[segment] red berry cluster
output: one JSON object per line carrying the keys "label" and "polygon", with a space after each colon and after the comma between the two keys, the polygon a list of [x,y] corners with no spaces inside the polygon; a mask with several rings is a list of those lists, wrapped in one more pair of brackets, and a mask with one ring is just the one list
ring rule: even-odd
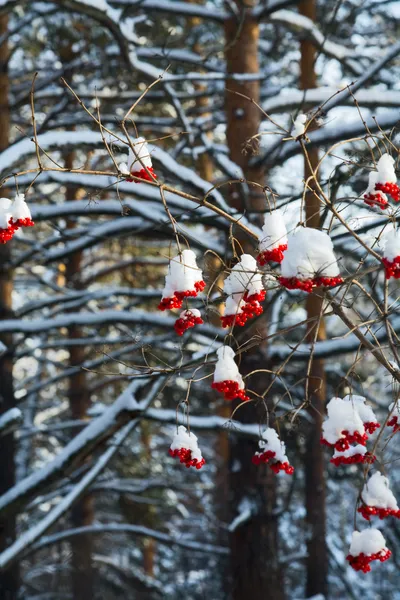
{"label": "red berry cluster", "polygon": [[199,471],[205,463],[204,457],[199,461],[196,459],[192,459],[192,454],[190,449],[182,448],[174,450],[169,449],[169,453],[171,457],[179,457],[180,463],[185,464],[186,468],[194,467]]}
{"label": "red berry cluster", "polygon": [[364,202],[369,206],[373,207],[377,206],[383,210],[387,208],[389,205],[388,201],[379,193],[366,193],[368,194],[364,194]]}
{"label": "red berry cluster", "polygon": [[400,256],[397,256],[393,261],[389,261],[386,257],[382,258],[382,261],[385,267],[385,273],[386,279],[390,279],[392,277],[396,279],[400,279]]}
{"label": "red berry cluster", "polygon": [[15,221],[11,217],[9,220],[9,225],[7,229],[0,229],[0,244],[4,244],[11,240],[15,232],[21,227],[30,227],[34,226],[34,222],[30,219],[32,218],[19,219]]}
{"label": "red berry cluster", "polygon": [[[252,458],[252,463],[257,466],[261,464],[268,464],[270,460],[274,459],[276,455],[275,451],[267,450],[262,453],[255,453]],[[274,461],[276,462],[269,464],[270,469],[274,471],[276,474],[283,471],[290,475],[294,474],[294,468],[287,462]]]}
{"label": "red berry cluster", "polygon": [[290,278],[282,276],[278,278],[280,284],[290,290],[295,289],[301,290],[311,294],[313,288],[318,287],[333,287],[342,283],[343,283],[342,277],[316,277],[312,279],[301,280],[295,277],[290,277]]}
{"label": "red berry cluster", "polygon": [[254,294],[246,300],[244,296],[246,304],[242,307],[240,312],[230,315],[221,316],[221,323],[224,328],[236,325],[239,326],[244,326],[247,321],[255,316],[259,316],[263,313],[263,309],[258,300],[251,299],[257,296],[265,300],[265,291],[258,294]]}
{"label": "red berry cluster", "polygon": [[256,259],[259,265],[263,266],[269,262],[281,263],[284,257],[284,253],[287,249],[287,244],[282,244],[277,247],[270,250],[265,250],[259,253]]}
{"label": "red berry cluster", "polygon": [[164,311],[167,310],[178,309],[182,307],[183,299],[187,297],[196,297],[198,293],[202,292],[206,285],[204,281],[200,280],[194,284],[195,290],[176,291],[172,297],[163,298],[158,306],[158,310]]}
{"label": "red berry cluster", "polygon": [[371,516],[378,516],[381,520],[389,516],[393,516],[396,518],[400,518],[400,510],[388,509],[377,507],[367,505],[363,504],[362,506],[358,508],[358,512],[367,520],[369,521]]}
{"label": "red berry cluster", "polygon": [[347,430],[343,430],[342,433],[344,436],[344,438],[340,438],[334,445],[335,449],[342,452],[350,448],[350,444],[359,444],[365,446],[369,436],[365,433],[361,435],[358,431],[354,432],[354,434],[350,434]]}
{"label": "red berry cluster", "polygon": [[182,336],[186,330],[193,327],[198,324],[203,324],[204,322],[201,317],[194,316],[190,309],[184,312],[184,316],[179,318],[174,324],[174,328],[177,335]]}
{"label": "red berry cluster", "polygon": [[398,422],[398,417],[396,416],[394,416],[388,421],[387,426],[389,427],[393,427],[393,433],[395,433],[399,431],[400,429],[400,425]]}
{"label": "red berry cluster", "polygon": [[390,195],[395,202],[399,202],[400,200],[400,190],[399,186],[395,183],[390,183],[388,182],[383,184],[381,183],[376,183],[375,186],[375,190],[380,191],[385,194],[386,194]]}
{"label": "red berry cluster", "polygon": [[371,571],[370,563],[376,560],[383,562],[389,559],[392,553],[389,549],[386,549],[374,554],[365,555],[364,553],[361,553],[357,556],[353,556],[349,554],[346,558],[352,568],[356,571],[361,571],[365,573]]}
{"label": "red berry cluster", "polygon": [[349,465],[347,464],[352,464],[365,463],[372,464],[376,459],[376,457],[367,451],[364,455],[360,454],[356,454],[352,456],[347,457],[343,456],[339,456],[331,458],[330,462],[337,466],[344,464]]}
{"label": "red berry cluster", "polygon": [[365,424],[364,422],[364,427],[367,433],[371,435],[379,428],[380,428],[380,424],[377,422],[366,422]]}
{"label": "red berry cluster", "polygon": [[246,395],[245,390],[240,388],[238,382],[231,380],[226,380],[218,382],[213,382],[211,387],[224,395],[225,400],[233,400],[236,398],[246,401],[250,400],[249,396]]}
{"label": "red berry cluster", "polygon": [[[149,174],[153,175],[154,179],[157,179],[157,175],[155,173],[153,168],[148,166],[147,171],[143,168],[140,170],[131,172],[131,175],[138,178],[152,182],[153,180]],[[137,181],[131,177],[127,176],[126,179],[127,182],[132,182],[139,183],[141,182]]]}

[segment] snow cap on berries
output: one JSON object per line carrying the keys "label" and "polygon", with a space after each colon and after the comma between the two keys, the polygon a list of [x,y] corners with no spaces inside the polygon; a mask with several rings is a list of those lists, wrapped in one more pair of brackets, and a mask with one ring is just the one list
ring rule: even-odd
{"label": "snow cap on berries", "polygon": [[262,433],[262,438],[259,442],[259,446],[262,451],[269,450],[275,453],[275,459],[280,462],[284,463],[288,462],[288,458],[286,455],[286,448],[285,443],[281,441],[275,429],[269,427]]}
{"label": "snow cap on berries", "polygon": [[296,118],[294,122],[293,129],[293,137],[296,138],[302,135],[304,135],[305,131],[305,125],[307,121],[307,116],[304,114],[299,114]]}
{"label": "snow cap on berries", "polygon": [[27,219],[31,221],[31,213],[29,208],[25,200],[25,194],[16,194],[14,201],[11,206],[12,217],[14,221],[22,221]]}
{"label": "snow cap on berries", "polygon": [[396,499],[389,486],[389,480],[378,471],[376,471],[365,484],[361,494],[361,498],[365,505],[386,509],[389,509],[393,511],[398,511],[399,509]]}
{"label": "snow cap on berries", "polygon": [[249,254],[242,254],[238,263],[231,269],[231,274],[224,280],[224,292],[228,295],[234,295],[236,294],[242,296],[247,292],[248,296],[260,293],[263,289],[262,279],[262,275],[258,272],[256,260]]}
{"label": "snow cap on berries", "polygon": [[400,256],[400,234],[399,230],[392,229],[383,236],[379,244],[383,251],[383,255],[388,261],[393,262],[396,258]]}
{"label": "snow cap on berries", "polygon": [[335,397],[330,400],[327,406],[328,417],[324,420],[322,427],[323,438],[328,444],[333,445],[342,438],[346,438],[342,431],[345,431],[352,435],[356,433],[363,437],[365,433],[365,428],[363,422],[353,404],[340,398]]}
{"label": "snow cap on berries", "polygon": [[165,298],[173,296],[175,292],[196,291],[196,283],[202,281],[202,272],[197,265],[195,253],[189,249],[184,249],[182,254],[177,256],[170,260],[168,271],[165,280],[165,285],[162,297]]}
{"label": "snow cap on berries", "polygon": [[144,167],[148,168],[148,169],[152,167],[152,162],[151,157],[146,140],[142,137],[133,140],[132,143],[135,152],[133,152],[132,148],[129,148],[128,163],[128,167],[129,171],[133,174],[136,172],[141,171]]}
{"label": "snow cap on berries", "polygon": [[395,162],[394,158],[387,153],[385,153],[379,158],[377,165],[377,172],[378,176],[377,179],[377,183],[396,183],[397,178],[396,177],[394,166]]}
{"label": "snow cap on berries", "polygon": [[244,389],[245,386],[237,365],[234,359],[235,353],[231,347],[227,346],[222,346],[217,351],[217,362],[216,362],[213,380],[216,383],[228,380],[234,381],[238,383],[240,389]]}
{"label": "snow cap on berries", "polygon": [[387,550],[385,539],[380,531],[374,528],[369,528],[360,532],[356,531],[353,532],[349,550],[349,554],[355,557],[361,554],[370,555],[379,553]]}
{"label": "snow cap on berries", "polygon": [[[350,403],[357,412],[362,421],[365,426],[369,425],[369,429],[375,429],[379,427],[379,424],[377,420],[376,416],[371,406],[366,403],[366,398],[362,396],[349,394],[351,395],[346,395],[342,400]],[[372,426],[375,425],[375,427]]]}
{"label": "snow cap on berries", "polygon": [[280,262],[282,261],[284,252],[287,248],[287,232],[285,223],[281,211],[275,210],[271,212],[267,212],[264,216],[264,224],[262,230],[262,237],[259,243],[259,249],[260,253],[257,258],[257,262],[262,265],[269,261]]}
{"label": "snow cap on berries", "polygon": [[327,233],[313,228],[302,227],[288,237],[288,248],[284,256],[281,266],[282,277],[287,278],[296,278],[302,280],[313,279],[319,277],[335,278],[339,276],[339,268],[334,253],[332,241]]}
{"label": "snow cap on berries", "polygon": [[192,432],[188,432],[184,426],[179,426],[177,431],[174,435],[169,452],[171,456],[179,458],[181,463],[184,463],[187,468],[192,467],[199,469],[205,464],[205,461],[198,445],[197,438]]}

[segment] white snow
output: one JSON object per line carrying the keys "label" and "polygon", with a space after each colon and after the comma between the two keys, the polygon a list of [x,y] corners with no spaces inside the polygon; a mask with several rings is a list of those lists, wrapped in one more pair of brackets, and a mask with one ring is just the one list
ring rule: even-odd
{"label": "white snow", "polygon": [[189,315],[187,315],[188,312],[196,318],[201,317],[201,313],[200,310],[193,308],[188,309],[190,310],[185,310],[180,313],[180,318],[185,318]]}
{"label": "white snow", "polygon": [[12,217],[15,221],[19,219],[27,219],[27,218],[31,219],[31,215],[30,210],[25,200],[25,194],[16,194],[14,201],[12,204],[10,209],[12,214]]}
{"label": "white snow", "polygon": [[128,168],[131,173],[139,171],[144,167],[148,168],[152,167],[152,162],[150,152],[147,144],[145,138],[140,137],[132,141],[134,152],[129,148],[128,164]]}
{"label": "white snow", "polygon": [[281,272],[283,277],[291,278],[295,277],[299,279],[311,279],[316,276],[335,277],[339,276],[339,270],[333,249],[333,244],[328,234],[322,231],[311,228],[300,228],[288,237],[288,247],[281,264]]}
{"label": "white snow", "polygon": [[362,421],[353,403],[346,401],[343,399],[334,397],[330,401],[327,406],[328,417],[324,420],[322,427],[323,437],[329,444],[334,444],[340,439],[345,436],[341,432],[345,430],[352,434],[357,432],[362,435],[366,432]]}
{"label": "white snow", "polygon": [[259,441],[259,447],[262,453],[268,450],[275,452],[275,459],[279,462],[286,463],[284,462],[289,462],[286,453],[286,448],[285,443],[280,440],[278,435],[275,429],[269,427],[262,433],[262,440]]}
{"label": "white snow", "polygon": [[391,229],[388,233],[383,236],[379,244],[383,251],[383,256],[388,260],[392,262],[400,255],[400,235],[398,229]]}
{"label": "white snow", "polygon": [[293,137],[296,138],[304,134],[305,132],[305,125],[307,121],[307,116],[304,114],[299,114],[295,120],[294,122],[293,129]]}
{"label": "white snow", "polygon": [[0,197],[0,228],[3,229],[7,229],[9,225],[9,221],[12,216],[11,210],[10,209],[11,205],[11,201],[7,198],[2,197],[1,199]]}
{"label": "white snow", "polygon": [[287,243],[287,231],[283,216],[280,210],[274,210],[265,214],[264,219],[264,224],[262,228],[262,237],[259,244],[260,251],[271,250]]}
{"label": "white snow", "polygon": [[245,388],[244,383],[239,371],[238,367],[234,359],[235,354],[233,349],[228,346],[222,346],[217,351],[217,362],[215,368],[213,381],[216,383],[229,380],[236,381],[239,385],[240,390]]}
{"label": "white snow", "polygon": [[357,412],[363,424],[368,423],[376,423],[378,422],[373,410],[372,407],[366,404],[366,398],[362,396],[354,395],[346,395],[342,400],[349,402]]}
{"label": "white snow", "polygon": [[[256,261],[250,254],[244,254],[240,257],[240,261],[231,269],[231,274],[224,280],[224,292],[229,296],[236,296],[235,301],[237,304],[247,290],[249,296],[259,293],[263,290],[262,275],[258,270]],[[228,314],[235,314],[233,313],[227,313]]]}
{"label": "white snow", "polygon": [[186,428],[182,425],[178,427],[178,431],[174,435],[170,448],[172,451],[179,450],[183,448],[191,450],[191,458],[200,461],[202,460],[202,454],[197,442],[197,437],[191,432],[187,432]]}
{"label": "white snow", "polygon": [[349,552],[350,555],[355,557],[362,553],[366,555],[376,554],[383,550],[387,550],[386,546],[386,542],[381,532],[374,528],[369,528],[360,532],[356,531],[353,532]]}
{"label": "white snow", "polygon": [[369,506],[394,510],[399,510],[398,505],[395,497],[389,487],[389,480],[378,471],[377,470],[365,484],[361,496],[364,503]]}
{"label": "white snow", "polygon": [[164,298],[168,298],[173,296],[175,292],[194,291],[196,283],[202,280],[202,272],[197,265],[195,253],[191,250],[185,249],[182,254],[175,257],[170,261],[168,271],[165,280],[165,285],[162,296]]}
{"label": "white snow", "polygon": [[377,164],[378,174],[377,182],[382,183],[396,183],[397,179],[394,168],[394,164],[395,162],[394,158],[387,153],[382,155]]}

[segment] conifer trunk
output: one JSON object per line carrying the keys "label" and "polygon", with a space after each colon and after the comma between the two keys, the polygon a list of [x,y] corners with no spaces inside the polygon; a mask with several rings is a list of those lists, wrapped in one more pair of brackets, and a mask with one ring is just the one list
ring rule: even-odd
{"label": "conifer trunk", "polygon": [[[309,411],[314,423],[307,429],[304,467],[305,471],[305,494],[308,556],[306,563],[307,574],[306,587],[306,598],[319,594],[327,594],[327,581],[328,561],[326,539],[326,502],[324,453],[320,441],[326,398],[326,380],[324,360],[312,360],[309,382]],[[323,300],[318,292],[309,295],[306,303],[307,315],[310,323],[307,333],[308,342],[326,339],[325,328],[323,318],[319,321]],[[317,87],[317,81],[315,69],[316,49],[310,41],[304,39],[301,44],[300,86],[304,90]],[[306,226],[320,229],[320,203],[318,195],[309,190],[305,198]],[[309,162],[305,158],[304,175],[306,181],[311,174],[311,170],[315,169],[318,163],[318,148],[307,148]],[[316,22],[316,0],[304,0],[299,3],[299,13]]]}
{"label": "conifer trunk", "polygon": [[[4,150],[9,146],[10,123],[8,62],[9,52],[7,40],[0,47],[0,151]],[[0,414],[14,407],[15,403],[13,385],[13,368],[12,335],[0,335],[0,341],[7,347],[7,351],[0,357]],[[9,267],[11,256],[11,242],[0,246],[0,319],[6,319],[12,317],[13,270]],[[15,445],[13,433],[0,437],[1,476],[0,481],[0,496],[15,484]],[[19,568],[17,563],[0,576],[0,600],[16,600],[18,596],[19,582]],[[16,516],[8,516],[0,521],[0,552],[6,549],[16,538]],[[8,32],[8,16],[0,16],[0,37]],[[2,187],[0,196],[8,196],[6,190]]]}
{"label": "conifer trunk", "polygon": [[[251,508],[251,517],[235,529],[230,535],[233,600],[284,600],[283,580],[278,555],[278,522],[273,513],[276,501],[276,482],[272,471],[252,465],[251,458],[256,448],[255,442],[236,438],[231,443],[230,502],[233,518],[247,506]],[[230,158],[241,167],[247,180],[264,185],[264,176],[261,168],[252,168],[249,163],[258,142],[247,143],[259,130],[261,114],[256,105],[249,100],[234,93],[242,94],[258,102],[260,94],[260,81],[239,82],[227,79],[225,102],[227,122],[226,132]],[[257,2],[253,0],[237,1],[237,5],[241,12],[241,19],[230,18],[225,25],[226,63],[228,73],[259,73],[258,55],[259,25],[251,16],[250,11]],[[266,211],[265,195],[256,188],[249,186],[250,192],[247,196],[236,184],[230,191],[230,203],[239,210]],[[261,346],[258,350],[245,356],[240,367],[242,374],[266,367],[265,349]],[[235,417],[244,422],[254,422],[257,418],[255,404],[240,407]],[[238,237],[244,251],[255,252],[248,240]],[[260,387],[266,387],[265,378],[260,376]],[[266,329],[265,323],[259,327]],[[252,389],[256,387],[252,381]]]}

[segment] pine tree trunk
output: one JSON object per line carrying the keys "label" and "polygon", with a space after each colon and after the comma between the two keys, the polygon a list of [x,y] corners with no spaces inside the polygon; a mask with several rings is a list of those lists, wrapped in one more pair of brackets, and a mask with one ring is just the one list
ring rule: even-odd
{"label": "pine tree trunk", "polygon": [[[326,539],[326,508],[325,469],[323,448],[320,443],[323,417],[325,411],[326,395],[326,380],[324,360],[312,360],[309,382],[309,411],[314,423],[308,429],[305,437],[306,442],[304,467],[305,471],[305,493],[308,557],[306,563],[307,572],[306,591],[306,596],[311,597],[318,594],[327,594],[327,581],[328,561]],[[321,313],[323,300],[318,293],[311,293],[307,299],[307,316],[310,321],[307,336],[309,342],[326,339],[324,321],[319,319]],[[317,84],[315,69],[316,50],[312,43],[304,39],[301,43],[301,58],[300,85],[301,89],[315,88]],[[306,226],[316,228],[320,228],[320,202],[318,196],[311,191],[306,194],[305,200],[306,210]],[[316,22],[316,0],[305,0],[299,3],[299,12]],[[310,167],[314,170],[318,163],[318,148],[307,149],[309,162],[305,158],[305,181],[311,174]]]}
{"label": "pine tree trunk", "polygon": [[[8,147],[10,127],[8,61],[9,52],[7,40],[0,47],[0,152]],[[11,257],[11,242],[0,246],[0,319],[6,319],[12,316],[13,273],[9,265]],[[0,496],[15,484],[15,445],[13,433],[0,437],[1,476],[0,481]],[[15,403],[13,387],[13,352],[9,350],[0,357],[0,414],[14,407]],[[19,584],[19,568],[18,563],[0,575],[0,600],[17,600]],[[0,553],[9,546],[16,537],[16,516],[8,516],[4,519],[0,519]],[[0,37],[8,31],[8,16],[0,16]],[[12,335],[1,335],[0,340],[8,348],[12,348]],[[7,196],[5,188],[1,190],[1,196]]]}
{"label": "pine tree trunk", "polygon": [[[74,600],[87,600],[94,597],[94,578],[92,560],[92,538],[90,534],[72,538],[71,543],[72,556],[71,560],[72,566],[72,590]],[[70,377],[68,393],[71,417],[75,420],[87,420],[87,412],[90,406],[90,395],[85,371],[81,370]],[[80,527],[92,524],[94,516],[93,497],[88,494],[83,497],[71,508],[71,527]],[[82,260],[83,256],[82,250],[71,255],[65,266],[65,281],[68,288],[76,290],[81,289]],[[86,350],[84,346],[70,346],[69,355],[69,367],[81,367],[86,358]],[[80,327],[73,326],[68,329],[68,338],[76,340],[83,336]],[[67,185],[66,194],[66,201],[73,201],[77,196],[76,189]],[[70,152],[66,157],[65,163],[66,168],[73,168],[74,153]],[[69,231],[75,227],[74,221],[68,221],[67,226]]]}
{"label": "pine tree trunk", "polygon": [[[233,600],[284,600],[284,594],[282,572],[279,565],[277,519],[273,514],[276,501],[276,480],[271,470],[252,466],[251,459],[256,447],[254,442],[236,438],[232,440],[230,470],[230,503],[233,518],[247,506],[251,508],[251,517],[235,529],[230,535]],[[241,167],[247,180],[264,185],[263,170],[251,168],[248,162],[258,147],[258,141],[248,141],[259,132],[261,113],[255,104],[234,92],[242,94],[258,102],[260,94],[259,81],[241,82],[227,79],[225,102],[227,122],[227,142],[231,159]],[[259,73],[258,55],[259,25],[250,15],[250,10],[257,2],[249,0],[236,3],[242,12],[241,19],[230,18],[225,25],[226,63],[228,73]],[[259,189],[249,186],[250,193],[246,196],[240,186],[234,185],[230,191],[230,203],[239,210],[266,211],[265,195]],[[246,356],[239,367],[244,374],[259,368],[266,368],[266,357],[262,347]],[[257,418],[255,404],[240,407],[235,417],[244,422],[254,422]],[[254,252],[254,248],[238,235],[244,251]],[[260,376],[260,385],[266,387],[264,378]],[[259,326],[266,330],[266,323]]]}

